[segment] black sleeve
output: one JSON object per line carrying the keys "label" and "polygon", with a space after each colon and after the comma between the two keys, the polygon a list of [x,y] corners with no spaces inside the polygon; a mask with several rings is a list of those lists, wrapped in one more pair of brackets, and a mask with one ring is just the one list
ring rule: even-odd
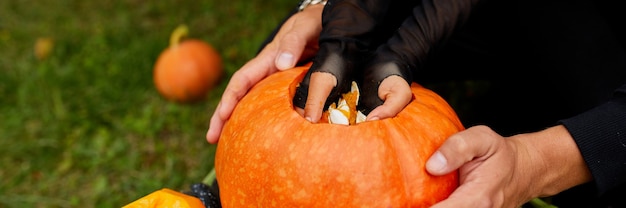
{"label": "black sleeve", "polygon": [[362,95],[360,98],[360,110],[367,114],[377,106],[382,105],[383,101],[378,96],[378,88],[382,80],[390,76],[395,75],[402,77],[409,83],[413,82],[413,73],[423,67],[431,52],[435,49],[449,38],[468,18],[473,7],[479,0],[423,0],[412,8],[412,12],[408,15],[392,37],[386,43],[379,46],[360,75]]}
{"label": "black sleeve", "polygon": [[566,119],[560,121],[568,130],[573,137],[594,179],[598,191],[601,196],[615,196],[612,192],[619,189],[623,189],[626,184],[626,83],[616,90],[611,100],[586,112],[576,116]]}
{"label": "black sleeve", "polygon": [[407,68],[407,73],[417,70],[421,67],[428,58],[429,54],[440,45],[446,41],[451,35],[455,31],[467,20],[473,7],[479,0],[423,0],[421,3],[414,7],[411,15],[407,17],[400,27],[392,37],[388,40],[386,44],[381,45],[375,53],[378,54],[376,62],[394,62],[401,67]]}

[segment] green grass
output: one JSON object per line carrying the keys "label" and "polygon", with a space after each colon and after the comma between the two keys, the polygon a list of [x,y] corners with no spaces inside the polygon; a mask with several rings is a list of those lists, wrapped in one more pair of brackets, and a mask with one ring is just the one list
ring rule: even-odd
{"label": "green grass", "polygon": [[[229,76],[254,55],[260,43],[298,1],[290,0],[261,1],[253,0],[225,1],[141,1],[17,0],[0,2],[0,179],[0,207],[120,207],[161,188],[186,189],[191,183],[200,182],[212,168],[215,146],[207,143],[204,138],[209,119],[227,81],[223,81],[203,102],[187,105],[172,103],[159,96],[152,83],[152,68],[157,56],[168,44],[170,32],[181,23],[190,26],[190,36],[210,42],[222,55]],[[33,45],[38,37],[52,37],[55,43],[54,49],[48,58],[40,61],[33,55]]]}

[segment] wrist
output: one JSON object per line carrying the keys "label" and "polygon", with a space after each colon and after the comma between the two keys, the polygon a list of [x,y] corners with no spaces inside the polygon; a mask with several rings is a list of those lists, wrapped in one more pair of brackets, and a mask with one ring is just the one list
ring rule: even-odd
{"label": "wrist", "polygon": [[506,139],[513,148],[516,156],[513,173],[508,190],[508,196],[514,197],[518,204],[524,203],[534,198],[547,195],[543,189],[546,185],[548,180],[544,180],[545,178],[544,174],[548,172],[550,166],[545,160],[543,153],[536,148],[533,140],[529,134],[519,134]]}
{"label": "wrist", "polygon": [[572,187],[582,184],[591,180],[591,175],[580,153],[576,144],[567,130],[562,126],[556,126],[537,132],[517,135],[510,138],[518,143],[518,161],[522,174],[526,174],[528,189],[528,194],[530,198],[539,197],[552,196]]}
{"label": "wrist", "polygon": [[302,11],[307,8],[312,7],[323,7],[327,2],[327,0],[302,0],[299,5],[298,7],[298,11]]}

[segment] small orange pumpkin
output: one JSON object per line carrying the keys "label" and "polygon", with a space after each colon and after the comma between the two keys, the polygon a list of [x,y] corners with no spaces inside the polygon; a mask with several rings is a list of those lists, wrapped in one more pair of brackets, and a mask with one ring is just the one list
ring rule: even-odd
{"label": "small orange pumpkin", "polygon": [[170,41],[170,46],[162,52],[155,63],[153,76],[156,87],[159,93],[167,99],[182,103],[197,101],[201,100],[207,95],[208,91],[217,85],[223,73],[221,56],[212,46],[205,42],[197,39],[191,39],[181,40],[187,33],[188,29],[184,26],[180,26],[172,33]]}
{"label": "small orange pumpkin", "polygon": [[464,129],[455,113],[445,101],[435,93],[415,83],[411,86],[415,99],[395,117],[376,121],[369,121],[350,126],[322,123],[313,124],[307,121],[293,110],[292,100],[296,86],[303,77],[308,67],[297,67],[293,69],[276,73],[259,82],[239,103],[224,127],[216,152],[215,165],[223,207],[427,207],[446,198],[458,185],[458,172],[442,176],[432,176],[425,171],[425,163],[429,156],[452,134]]}

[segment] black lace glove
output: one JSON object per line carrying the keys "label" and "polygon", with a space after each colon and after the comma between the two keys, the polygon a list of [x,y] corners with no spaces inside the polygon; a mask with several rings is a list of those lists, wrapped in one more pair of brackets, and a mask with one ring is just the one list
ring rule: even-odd
{"label": "black lace glove", "polygon": [[424,64],[430,52],[444,42],[467,18],[472,7],[479,0],[424,0],[413,8],[412,14],[408,16],[394,35],[386,43],[381,45],[377,49],[374,56],[369,62],[360,74],[360,86],[361,94],[359,102],[359,109],[366,115],[375,108],[383,104],[383,100],[378,97],[378,87],[384,79],[390,76],[397,75],[403,78],[410,84],[413,80],[413,72],[421,68]]}
{"label": "black lace glove", "polygon": [[[293,100],[295,106],[304,108],[307,98],[311,74],[315,72],[323,72],[332,74],[337,80],[337,84],[331,92],[325,103],[324,108],[327,108],[332,102],[336,102],[342,93],[350,92],[351,82],[355,80],[354,75],[357,69],[363,66],[364,60],[378,46],[377,41],[379,42],[388,37],[376,32],[393,24],[382,24],[386,21],[387,23],[392,22],[386,17],[390,5],[396,5],[391,3],[394,0],[331,0],[326,5],[323,12],[322,21],[322,30],[319,40],[319,45],[320,49],[313,60],[312,66],[296,90],[296,94]],[[392,30],[387,30],[389,35],[393,33]],[[402,21],[396,21],[398,25]]]}

